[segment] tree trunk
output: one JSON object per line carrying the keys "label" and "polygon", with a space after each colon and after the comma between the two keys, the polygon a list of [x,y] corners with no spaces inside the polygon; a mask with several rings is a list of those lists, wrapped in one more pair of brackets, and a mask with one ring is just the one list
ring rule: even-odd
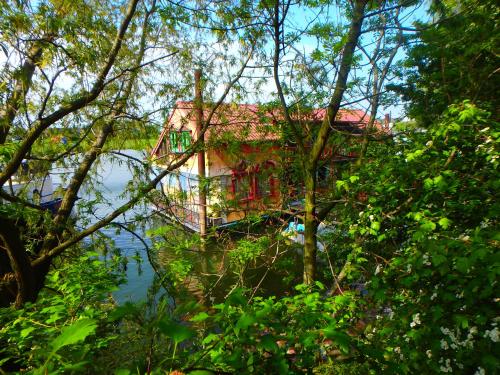
{"label": "tree trunk", "polygon": [[367,0],[359,0],[354,3],[353,14],[347,40],[343,52],[335,89],[327,109],[327,114],[323,120],[317,136],[310,150],[305,156],[306,160],[305,165],[305,231],[304,235],[305,239],[304,256],[304,283],[309,284],[313,283],[316,276],[317,230],[319,222],[316,212],[316,175],[318,163],[324,150],[335,122],[347,85],[348,76],[352,66],[355,51],[361,32],[365,8]]}
{"label": "tree trunk", "polygon": [[4,144],[12,124],[22,103],[30,88],[35,70],[36,66],[41,59],[43,52],[43,46],[39,43],[35,43],[29,50],[26,59],[23,64],[15,73],[16,79],[12,93],[8,97],[4,105],[0,109],[0,144]]}
{"label": "tree trunk", "polygon": [[318,223],[316,215],[316,183],[315,168],[309,167],[305,169],[305,211],[304,224],[305,228],[304,235],[304,265],[303,282],[306,284],[312,284],[316,278],[316,265],[317,243],[317,233]]}
{"label": "tree trunk", "polygon": [[[205,152],[204,135],[202,131],[203,127],[203,101],[202,94],[201,75],[202,73],[200,68],[195,71],[195,99],[196,121],[196,132],[200,146],[200,150],[197,155],[198,169],[198,184],[199,206],[199,233],[202,239],[205,239],[207,232],[207,205],[205,181],[206,177],[205,164]],[[204,251],[204,241],[202,248]]]}
{"label": "tree trunk", "polygon": [[36,296],[36,279],[27,254],[20,238],[20,233],[18,228],[11,218],[0,217],[0,234],[1,246],[6,252],[9,263],[9,266],[3,265],[2,270],[0,289],[0,306],[7,306],[14,301],[16,307],[21,307],[26,301],[33,301]]}

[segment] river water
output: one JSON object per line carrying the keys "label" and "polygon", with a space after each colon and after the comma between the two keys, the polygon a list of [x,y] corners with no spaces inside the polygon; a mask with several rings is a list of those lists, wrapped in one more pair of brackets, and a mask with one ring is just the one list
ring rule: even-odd
{"label": "river water", "polygon": [[[125,224],[134,222],[137,216],[150,218],[138,221],[134,228],[135,235],[125,230],[119,230],[114,226],[103,229],[100,233],[110,238],[122,256],[127,259],[126,272],[126,282],[113,294],[117,303],[146,301],[148,297],[148,291],[155,277],[155,271],[149,260],[153,257],[157,269],[170,273],[169,283],[171,288],[176,290],[178,295],[194,299],[201,303],[220,302],[240,279],[248,288],[259,286],[259,294],[284,294],[294,278],[300,274],[300,259],[284,241],[273,242],[270,247],[270,255],[264,263],[251,262],[243,268],[231,268],[230,251],[244,235],[236,233],[226,233],[218,234],[218,239],[209,241],[202,252],[197,241],[192,241],[193,234],[172,225],[164,218],[155,215],[152,206],[140,205],[114,221]],[[102,156],[93,175],[92,182],[81,194],[81,202],[92,200],[98,195],[102,195],[102,202],[93,204],[91,208],[91,222],[97,220],[127,201],[135,186],[134,177],[141,173],[137,168],[138,163],[131,161],[127,156],[141,160],[146,156],[139,151],[127,150],[120,152],[126,156],[108,155]],[[54,172],[53,178],[55,183],[66,185],[70,170],[58,168]],[[270,230],[261,227],[244,228],[246,237],[250,232],[253,242]],[[146,230],[163,227],[161,243],[147,236]],[[78,218],[88,217],[89,209],[81,206],[76,212]],[[268,267],[283,262],[280,272]],[[79,210],[87,210],[87,215],[77,214]],[[243,271],[244,277],[243,281],[237,274]],[[147,247],[156,249],[148,254]],[[288,252],[287,257],[275,256]],[[79,222],[82,227],[89,223]]]}

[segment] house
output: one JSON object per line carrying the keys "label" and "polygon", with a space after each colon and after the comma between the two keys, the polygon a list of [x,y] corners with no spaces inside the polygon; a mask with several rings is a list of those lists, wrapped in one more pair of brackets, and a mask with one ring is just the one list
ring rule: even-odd
{"label": "house", "polygon": [[[289,195],[291,187],[284,183],[284,165],[288,162],[294,147],[280,127],[280,117],[275,111],[263,109],[256,105],[242,104],[223,104],[216,110],[204,135],[204,150],[193,155],[177,170],[169,174],[163,179],[161,188],[168,197],[168,212],[186,226],[196,231],[200,231],[200,220],[206,220],[206,225],[220,227],[234,223],[251,214],[262,214],[271,210],[282,208],[284,197]],[[158,167],[164,167],[181,158],[199,136],[196,118],[196,109],[193,102],[179,101],[175,105],[151,154]],[[368,121],[368,116],[361,110],[341,110],[338,117],[337,127],[354,134],[361,134]],[[343,154],[343,150],[326,150],[325,159],[338,161],[353,159],[353,155]],[[321,121],[326,112],[325,110],[315,110],[307,117],[307,122],[311,124]],[[328,168],[321,168],[318,174],[319,185],[328,178],[332,171]],[[205,104],[202,120],[206,123],[209,106]]]}

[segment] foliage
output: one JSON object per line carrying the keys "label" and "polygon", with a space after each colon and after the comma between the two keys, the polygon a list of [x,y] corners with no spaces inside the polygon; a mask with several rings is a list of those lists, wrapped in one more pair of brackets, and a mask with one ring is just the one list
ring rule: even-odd
{"label": "foliage", "polygon": [[[386,134],[368,147],[362,163],[339,165],[322,198],[309,197],[308,229],[318,224],[319,206],[338,201],[328,218],[337,226],[324,237],[328,270],[323,272],[332,291],[317,282],[311,286],[301,285],[284,296],[264,297],[235,288],[221,304],[203,306],[192,302],[178,305],[174,292],[185,293],[182,285],[194,269],[191,259],[182,258],[184,251],[201,248],[199,238],[179,238],[170,225],[150,233],[164,238],[160,245],[180,258],[167,258],[163,277],[153,286],[168,284],[169,295],[160,296],[152,289],[148,303],[116,306],[108,298],[122,275],[91,252],[63,263],[54,254],[50,273],[39,272],[38,287],[46,286],[36,300],[17,310],[11,307],[0,310],[0,365],[6,370],[40,373],[116,370],[121,373],[158,373],[179,369],[186,373],[303,373],[334,374],[459,372],[464,373],[495,373],[499,368],[498,329],[499,224],[499,127],[497,121],[496,62],[498,10],[493,3],[471,0],[433,3],[440,8],[438,23],[423,28],[406,64],[413,69],[406,87],[399,87],[416,121],[399,125],[405,133]],[[65,129],[76,123],[93,135],[76,150],[87,152],[87,167],[77,159],[75,168],[81,179],[67,197],[72,203],[102,149],[120,144],[120,134],[115,134],[107,121],[114,121],[115,131],[134,132],[136,120],[146,127],[150,120],[140,113],[141,97],[155,88],[147,64],[137,69],[138,32],[148,8],[141,5],[123,42],[95,97],[85,99],[88,84],[101,70],[100,63],[106,61],[120,16],[114,2],[40,2],[29,8],[22,2],[9,1],[1,3],[0,45],[13,55],[40,49],[28,80],[29,65],[10,65],[1,73],[0,102],[5,111],[16,108],[12,118],[3,114],[0,130],[7,136],[0,143],[1,162],[9,166],[17,156],[63,158],[69,146],[52,143],[43,119],[66,105],[73,109],[59,119]],[[300,39],[290,18],[286,19],[287,10],[265,4],[255,10],[253,3],[236,4],[231,13],[224,3],[207,4],[208,13],[198,12],[196,22],[216,27],[215,36],[227,48],[235,40],[246,41],[262,35],[261,26],[276,21],[275,76],[296,78],[283,86],[283,96],[316,109],[331,97],[331,86],[327,83],[330,72],[321,68],[325,64],[343,70],[344,83],[335,81],[352,95],[371,90],[356,87],[362,80],[348,80],[350,66],[363,66],[353,47],[360,42],[372,43],[363,36],[371,26],[380,31],[380,40],[385,39],[378,21],[368,20],[380,9],[359,1],[359,20],[368,19],[352,40],[350,53],[344,59],[347,26],[316,23],[305,36],[320,40],[309,65],[300,55],[287,73],[287,47]],[[2,283],[13,289],[25,279],[16,274],[14,265],[32,262],[42,249],[47,254],[75,232],[66,222],[16,204],[1,204],[0,213],[16,220],[23,244],[18,248],[0,248],[2,259],[21,254],[18,262],[2,270]],[[189,8],[161,4],[157,17],[143,30],[153,49],[176,50],[190,20]],[[273,246],[269,236],[247,233],[227,256],[243,287],[243,273]],[[309,169],[301,160],[293,161],[299,170],[291,183],[309,178],[308,192],[315,194],[318,167],[326,146],[345,145],[351,135],[334,131],[325,121],[323,135]],[[58,69],[66,70],[75,87],[53,86],[49,82]],[[298,128],[294,141],[317,139],[322,130]],[[79,219],[89,225],[99,196],[95,200],[82,202],[89,215]],[[136,80],[135,70],[141,70],[133,94],[121,94],[127,84]],[[287,122],[284,142],[293,139],[295,121]],[[193,58],[187,48],[179,54],[191,69]],[[390,60],[388,47],[371,56]],[[144,181],[130,181],[129,190],[144,188]],[[248,20],[259,20],[257,28],[245,29]],[[160,95],[175,96],[172,87],[168,85]],[[286,106],[286,99],[280,104],[291,113],[301,105]],[[311,265],[316,260],[314,240],[310,256]],[[44,136],[26,137],[38,128]],[[336,110],[341,106],[342,93],[332,108]],[[325,2],[305,2],[322,9]],[[302,155],[305,161],[311,156],[306,147]],[[83,98],[86,106],[82,111],[77,97]],[[168,69],[151,63],[163,74]]]}
{"label": "foliage", "polygon": [[492,1],[475,0],[459,1],[452,0],[444,2],[434,1],[433,17],[429,24],[418,24],[421,29],[415,36],[415,43],[408,44],[409,57],[404,62],[404,84],[392,87],[407,101],[410,117],[418,121],[422,125],[427,126],[434,122],[449,105],[468,99],[493,112],[497,117],[499,105],[496,93],[499,83],[497,50],[500,46],[499,34],[490,31],[498,28],[499,16],[498,6]]}
{"label": "foliage", "polygon": [[257,297],[250,304],[241,289],[235,290],[224,303],[213,306],[213,313],[200,312],[190,319],[196,323],[203,322],[205,327],[199,350],[187,365],[188,369],[192,362],[217,371],[252,373],[300,373],[333,356],[355,355],[356,338],[346,334],[346,328],[353,325],[355,321],[353,313],[356,306],[356,298],[349,294],[331,297],[326,297],[323,285],[318,282],[313,287],[302,285],[296,287],[297,293],[291,297],[278,298],[274,297],[267,298]]}
{"label": "foliage", "polygon": [[[62,297],[45,291],[40,301],[21,310],[4,310],[2,335],[8,344],[2,352],[24,367],[54,370],[86,368],[89,356],[97,356],[97,367],[107,362],[110,369],[135,368],[140,372],[180,369],[186,373],[199,369],[210,372],[275,373],[299,373],[308,370],[321,374],[414,373],[494,371],[498,365],[498,329],[496,292],[499,272],[498,245],[498,160],[499,134],[490,114],[468,102],[449,108],[439,123],[425,131],[396,137],[393,144],[379,144],[369,150],[371,162],[337,180],[337,192],[349,203],[335,213],[337,228],[324,237],[329,249],[341,249],[333,263],[334,270],[342,268],[341,258],[348,261],[347,278],[337,295],[329,295],[319,282],[315,287],[299,286],[293,295],[247,298],[243,290],[237,289],[222,303],[207,308],[191,303],[172,308],[170,297],[143,306],[127,304],[111,311],[101,304],[113,284],[109,279],[99,277],[103,271],[95,258],[85,258],[79,264],[89,264],[86,268],[69,267],[50,273],[50,285],[63,293]],[[259,241],[240,240],[230,257],[240,270],[257,259],[269,245],[269,239],[264,235]],[[150,233],[164,236],[178,252],[196,242],[171,240],[171,228],[163,227]],[[364,281],[361,294],[354,292],[359,281]],[[95,345],[86,340],[87,335],[95,337]],[[61,283],[63,272],[69,273],[65,283]],[[367,193],[367,199],[360,199],[360,193]],[[43,330],[34,329],[42,323]]]}
{"label": "foliage", "polygon": [[358,200],[360,192],[369,192],[367,202],[349,216],[343,216],[345,226],[351,235],[352,261],[350,272],[352,278],[364,278],[372,300],[380,313],[377,319],[369,322],[366,332],[367,343],[381,350],[403,373],[450,371],[473,372],[482,368],[489,372],[498,367],[498,303],[496,294],[500,265],[498,255],[498,219],[500,211],[498,196],[499,133],[497,123],[491,119],[491,114],[468,102],[451,107],[438,122],[426,132],[416,133],[398,140],[394,146],[387,148],[381,146],[377,158],[359,172],[359,178],[343,181],[345,190],[356,207],[360,206]]}
{"label": "foliage", "polygon": [[230,264],[234,266],[234,272],[239,275],[242,283],[243,283],[243,274],[247,266],[251,263],[255,263],[258,257],[265,253],[269,249],[270,245],[270,241],[268,237],[263,236],[252,241],[245,239],[239,240],[236,247],[232,249],[229,255]]}
{"label": "foliage", "polygon": [[[110,294],[122,279],[122,275],[113,264],[106,264],[97,258],[97,254],[90,252],[72,262],[50,272],[47,276],[47,285],[36,302],[27,304],[21,309],[5,308],[0,311],[0,334],[2,365],[5,369],[21,369],[25,371],[59,373],[86,369],[96,352],[105,347],[116,338],[113,326],[107,321],[109,314],[113,309],[113,304],[110,298]],[[93,340],[86,340],[88,336],[93,336]]]}

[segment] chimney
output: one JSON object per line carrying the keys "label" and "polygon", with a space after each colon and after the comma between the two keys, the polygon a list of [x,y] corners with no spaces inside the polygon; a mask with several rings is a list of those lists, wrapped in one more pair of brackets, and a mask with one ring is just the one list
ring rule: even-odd
{"label": "chimney", "polygon": [[385,129],[389,129],[390,127],[391,118],[390,114],[388,114],[386,113],[384,117],[384,123],[383,125]]}

